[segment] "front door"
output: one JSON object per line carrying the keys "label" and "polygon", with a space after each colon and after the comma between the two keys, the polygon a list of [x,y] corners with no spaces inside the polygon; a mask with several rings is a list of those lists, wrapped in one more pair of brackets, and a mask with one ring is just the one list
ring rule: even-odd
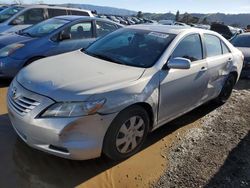
{"label": "front door", "polygon": [[207,87],[208,81],[207,67],[207,63],[204,57],[202,48],[201,39],[199,34],[191,34],[193,35],[186,36],[177,46],[172,54],[170,58],[183,57],[191,60],[191,65],[190,69],[185,70],[175,69],[171,69],[167,71],[163,70],[161,72],[162,80],[160,84],[160,88],[159,109],[158,117],[159,123],[165,122],[167,120],[175,117],[195,107],[201,103],[203,97]]}

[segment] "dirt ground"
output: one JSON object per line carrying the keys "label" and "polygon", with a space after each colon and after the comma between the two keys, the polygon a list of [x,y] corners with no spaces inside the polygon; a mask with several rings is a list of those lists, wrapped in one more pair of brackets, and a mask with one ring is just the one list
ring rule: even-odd
{"label": "dirt ground", "polygon": [[224,105],[219,107],[199,120],[201,126],[197,128],[191,128],[186,134],[178,137],[178,141],[173,143],[171,147],[167,152],[168,160],[168,164],[164,174],[152,187],[158,188],[173,187],[208,187],[206,188],[215,187],[235,188],[240,187],[250,187],[250,80],[243,80],[236,87],[230,100]]}
{"label": "dirt ground", "polygon": [[9,82],[0,80],[0,168],[0,187],[64,187],[109,188],[116,187],[121,188],[126,187],[130,188],[137,187],[221,187],[239,187],[239,185],[249,187],[249,171],[250,167],[249,162],[249,139],[250,121],[249,117],[250,91],[250,81],[244,80],[239,82],[233,95],[229,102],[221,107],[209,104],[204,105],[189,113],[165,125],[149,135],[143,150],[134,156],[127,160],[118,162],[113,162],[104,157],[86,161],[73,161],[59,158],[33,149],[29,147],[19,139],[11,126],[7,113],[6,104],[6,94]]}

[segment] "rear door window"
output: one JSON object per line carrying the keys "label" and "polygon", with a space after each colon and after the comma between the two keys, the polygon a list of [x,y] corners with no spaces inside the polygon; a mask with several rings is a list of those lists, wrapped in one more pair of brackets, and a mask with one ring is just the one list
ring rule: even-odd
{"label": "rear door window", "polygon": [[100,21],[96,21],[96,27],[97,37],[100,37],[105,35],[111,32],[116,30],[117,29],[119,28],[114,24],[106,22]]}
{"label": "rear door window", "polygon": [[83,23],[78,23],[70,27],[65,29],[64,32],[69,33],[70,33],[72,38],[70,39],[82,39],[93,38],[93,29],[92,22],[81,22]]}
{"label": "rear door window", "polygon": [[221,40],[216,36],[209,34],[204,34],[204,39],[207,55],[207,57],[211,57],[221,55],[222,53]]}
{"label": "rear door window", "polygon": [[203,58],[202,48],[200,36],[199,34],[193,34],[184,38],[178,45],[175,49],[171,57],[172,58],[180,57],[189,59],[192,62],[200,60],[204,59]]}
{"label": "rear door window", "polygon": [[85,16],[89,16],[88,12],[81,11],[71,10],[71,15],[76,15]]}
{"label": "rear door window", "polygon": [[30,25],[38,23],[44,20],[45,20],[45,16],[44,9],[40,8],[36,8],[34,9],[30,9],[26,11],[21,15],[16,19],[18,19],[20,24],[25,24]]}
{"label": "rear door window", "polygon": [[50,18],[58,16],[67,15],[67,11],[64,9],[48,9],[49,18]]}

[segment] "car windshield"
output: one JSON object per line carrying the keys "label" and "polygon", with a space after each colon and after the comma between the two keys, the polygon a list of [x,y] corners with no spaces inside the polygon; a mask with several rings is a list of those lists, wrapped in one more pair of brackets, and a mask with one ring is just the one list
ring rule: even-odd
{"label": "car windshield", "polygon": [[231,43],[236,47],[248,47],[249,49],[250,45],[250,35],[239,35],[232,39]]}
{"label": "car windshield", "polygon": [[25,8],[23,7],[14,6],[14,7],[7,8],[1,11],[0,14],[0,23],[4,22],[10,18],[15,15],[23,9]]}
{"label": "car windshield", "polygon": [[47,35],[51,33],[61,27],[67,23],[69,23],[69,21],[67,20],[55,18],[51,18],[53,19],[49,19],[37,24],[30,27],[19,32],[20,35],[26,35],[32,37],[42,37]]}
{"label": "car windshield", "polygon": [[94,43],[85,50],[86,54],[112,62],[131,66],[147,68],[153,66],[165,50],[176,35],[164,33],[138,29],[134,29],[124,28],[107,35]]}

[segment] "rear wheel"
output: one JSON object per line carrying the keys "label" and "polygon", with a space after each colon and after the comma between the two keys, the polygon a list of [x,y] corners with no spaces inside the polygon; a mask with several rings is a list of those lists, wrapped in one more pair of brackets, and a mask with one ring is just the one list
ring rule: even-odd
{"label": "rear wheel", "polygon": [[233,89],[236,82],[236,79],[234,75],[232,74],[230,74],[225,82],[220,94],[219,95],[216,99],[216,102],[220,104],[224,104],[230,97]]}
{"label": "rear wheel", "polygon": [[145,109],[139,106],[133,106],[121,111],[111,124],[109,128],[105,137],[104,142],[103,151],[105,155],[114,160],[119,160],[127,158],[133,155],[138,152],[141,148],[145,140],[149,130],[149,119],[148,114]]}

